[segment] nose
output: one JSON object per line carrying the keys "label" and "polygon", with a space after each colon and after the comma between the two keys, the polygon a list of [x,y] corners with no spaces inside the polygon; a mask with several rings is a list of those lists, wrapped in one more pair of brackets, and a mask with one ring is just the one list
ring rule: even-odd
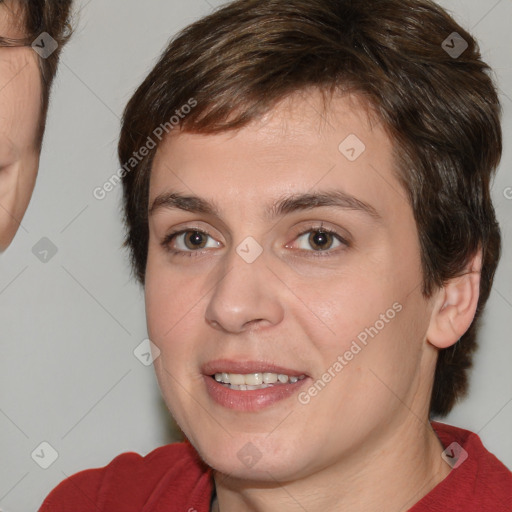
{"label": "nose", "polygon": [[282,284],[268,268],[264,252],[252,264],[245,261],[233,250],[230,255],[224,275],[220,275],[212,294],[205,313],[206,320],[213,328],[232,333],[240,333],[250,329],[274,326],[281,322],[284,315],[284,311],[281,294],[283,293]]}

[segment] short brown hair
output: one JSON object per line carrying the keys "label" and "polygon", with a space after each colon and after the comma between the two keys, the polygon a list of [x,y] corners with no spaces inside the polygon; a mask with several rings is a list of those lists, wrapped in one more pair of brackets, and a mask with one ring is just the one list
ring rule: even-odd
{"label": "short brown hair", "polygon": [[[22,39],[11,39],[4,37],[0,34],[0,46],[30,46],[41,33],[46,32],[58,43],[57,49],[46,58],[39,58],[43,88],[42,99],[41,126],[40,140],[43,136],[51,88],[56,73],[61,52],[65,44],[70,38],[72,31],[70,21],[70,16],[72,0],[14,0],[15,10],[12,14],[12,23],[19,23],[18,16],[23,20],[21,24],[26,36]],[[0,0],[0,4],[5,4],[4,0]]]}
{"label": "short brown hair", "polygon": [[[180,130],[201,133],[214,133],[241,128],[273,108],[278,101],[297,91],[312,87],[331,93],[349,91],[359,92],[382,120],[394,143],[398,176],[408,196],[418,228],[423,272],[423,296],[428,297],[451,278],[461,275],[472,256],[481,248],[483,259],[478,307],[471,327],[453,347],[439,351],[429,414],[445,416],[468,388],[467,374],[476,345],[477,322],[487,300],[500,255],[501,237],[490,195],[490,183],[502,153],[499,99],[488,66],[482,61],[477,42],[438,5],[427,0],[237,0],[196,22],[176,36],[125,108],[119,147],[120,162],[126,164],[159,124],[164,123],[193,96],[198,104],[180,123]],[[148,248],[148,198],[151,167],[156,148],[123,177],[126,244],[130,249],[135,274],[143,284]],[[448,51],[456,46],[464,48],[460,56]]]}

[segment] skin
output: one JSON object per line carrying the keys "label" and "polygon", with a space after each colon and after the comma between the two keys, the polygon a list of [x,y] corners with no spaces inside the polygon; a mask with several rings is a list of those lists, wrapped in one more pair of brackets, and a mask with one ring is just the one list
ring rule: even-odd
{"label": "skin", "polygon": [[[449,474],[449,467],[441,460],[442,445],[428,422],[428,408],[438,348],[454,344],[471,323],[478,299],[479,259],[475,255],[465,276],[453,280],[427,301],[421,294],[421,271],[418,235],[412,212],[394,172],[391,141],[379,123],[370,122],[366,109],[354,96],[334,97],[324,118],[320,95],[312,91],[285,99],[264,118],[236,132],[208,135],[188,133],[174,134],[159,147],[151,175],[150,206],[158,196],[171,192],[198,196],[218,205],[220,216],[164,207],[152,209],[149,221],[150,234],[145,289],[149,337],[161,352],[154,365],[165,401],[182,430],[214,472],[217,499],[213,509],[223,511],[390,511],[407,510]],[[257,412],[232,411],[217,404],[207,394],[200,366],[213,359],[264,360],[304,372],[315,382],[346,351],[359,333],[376,322],[397,301],[403,308],[306,406],[295,395]],[[264,214],[264,206],[288,195],[338,189],[372,206],[379,215],[378,220],[359,210],[325,206],[288,213],[270,222]],[[165,236],[177,229],[206,230],[205,247],[196,250],[181,236],[162,246]],[[249,265],[235,252],[238,245],[250,235],[264,248],[260,257]],[[348,246],[330,237],[320,251],[307,238],[321,223],[349,241]],[[337,148],[350,133],[363,141],[367,149],[352,163]],[[249,442],[261,452],[261,459],[250,469],[236,455]]]}
{"label": "skin", "polygon": [[[40,124],[42,87],[37,54],[29,47],[0,47],[0,252],[9,246],[17,231],[28,206],[35,184],[39,162],[40,148],[38,138]],[[0,3],[0,35],[16,39],[23,37],[23,31],[11,23],[12,7]]]}

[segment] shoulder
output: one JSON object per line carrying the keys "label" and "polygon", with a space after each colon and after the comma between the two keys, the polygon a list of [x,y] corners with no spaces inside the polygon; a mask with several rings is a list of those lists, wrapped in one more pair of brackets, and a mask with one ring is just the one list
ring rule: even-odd
{"label": "shoulder", "polygon": [[482,511],[505,512],[512,510],[512,472],[494,455],[485,448],[478,435],[467,430],[437,422],[431,423],[445,450],[443,457],[452,467],[450,474],[416,505],[410,512],[419,512],[425,510],[446,510],[472,512]]}
{"label": "shoulder", "polygon": [[50,512],[68,511],[71,506],[74,512],[89,511],[94,503],[97,510],[112,510],[121,504],[125,506],[125,510],[140,510],[147,504],[149,497],[155,504],[164,499],[171,489],[182,494],[189,493],[195,489],[201,494],[211,492],[210,470],[202,461],[193,447],[187,441],[164,446],[156,449],[144,457],[136,453],[130,452],[119,455],[105,467],[85,470],[75,474],[62,482],[51,492],[38,512]]}
{"label": "shoulder", "polygon": [[[486,449],[478,435],[470,431],[457,427],[437,422],[432,422],[432,425],[446,450],[446,455],[448,459],[453,455],[453,458],[464,459],[460,464],[457,460],[454,464],[454,469],[457,469],[464,464],[467,470],[471,470],[480,479],[499,482],[502,481],[512,483],[512,472],[493,454]],[[512,486],[509,488],[512,493]]]}

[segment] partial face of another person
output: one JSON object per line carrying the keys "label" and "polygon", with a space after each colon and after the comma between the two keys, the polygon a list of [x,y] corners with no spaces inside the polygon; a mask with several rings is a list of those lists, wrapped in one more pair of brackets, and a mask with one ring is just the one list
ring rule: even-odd
{"label": "partial face of another person", "polygon": [[[154,365],[165,400],[182,430],[210,465],[224,473],[243,478],[286,481],[299,479],[338,463],[357,471],[369,462],[363,454],[374,456],[376,447],[395,449],[401,429],[422,427],[416,416],[426,418],[436,353],[427,341],[434,303],[421,296],[422,280],[418,234],[411,207],[395,173],[391,141],[379,123],[369,121],[366,111],[353,96],[334,98],[324,119],[320,94],[289,97],[263,118],[235,132],[212,134],[176,133],[163,142],[156,154],[150,182],[149,245],[145,289],[149,337],[161,352]],[[274,385],[262,389],[232,389],[223,381],[250,386],[262,377]],[[275,382],[277,373],[285,383]]]}
{"label": "partial face of another person", "polygon": [[[28,206],[36,180],[40,151],[39,138],[41,118],[42,85],[37,54],[29,47],[0,47],[0,251],[5,250],[11,242],[17,231]],[[11,5],[0,4],[0,36],[18,39],[24,37],[24,32],[13,24]]]}

